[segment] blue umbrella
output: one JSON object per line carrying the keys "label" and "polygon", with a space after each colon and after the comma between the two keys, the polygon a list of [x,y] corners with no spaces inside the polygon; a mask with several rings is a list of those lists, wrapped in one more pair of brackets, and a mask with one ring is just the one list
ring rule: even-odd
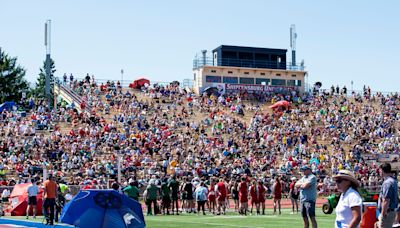
{"label": "blue umbrella", "polygon": [[110,227],[133,228],[140,228],[145,227],[145,223],[141,205],[137,201],[133,200],[122,194],[121,194],[114,190],[81,190],[63,209],[61,217],[61,222],[79,227],[102,228]]}
{"label": "blue umbrella", "polygon": [[314,164],[319,165],[320,162],[319,161],[317,158],[314,158],[310,160],[310,164],[316,163]]}

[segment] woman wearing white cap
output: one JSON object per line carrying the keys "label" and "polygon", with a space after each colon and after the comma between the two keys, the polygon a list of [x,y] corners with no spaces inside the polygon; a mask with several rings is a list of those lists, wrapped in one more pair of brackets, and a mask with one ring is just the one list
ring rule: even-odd
{"label": "woman wearing white cap", "polygon": [[295,212],[295,207],[297,213],[299,212],[298,203],[299,196],[299,192],[298,188],[295,187],[296,181],[296,177],[292,177],[291,180],[292,182],[290,184],[289,189],[290,187],[289,195],[291,200],[292,206],[292,210],[291,214],[294,214]]}
{"label": "woman wearing white cap", "polygon": [[336,209],[336,217],[335,228],[358,228],[361,220],[361,215],[362,199],[360,195],[357,190],[359,186],[359,182],[355,177],[353,173],[347,170],[340,170],[338,175],[334,176],[335,181],[339,191],[342,193],[338,202]]}

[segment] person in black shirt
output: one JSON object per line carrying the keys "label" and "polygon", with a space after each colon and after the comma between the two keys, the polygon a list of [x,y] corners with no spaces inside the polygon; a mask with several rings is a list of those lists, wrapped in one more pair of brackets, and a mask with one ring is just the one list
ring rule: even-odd
{"label": "person in black shirt", "polygon": [[194,207],[193,188],[193,184],[192,184],[190,179],[188,177],[183,189],[185,193],[186,201],[186,208],[188,213],[194,212]]}
{"label": "person in black shirt", "polygon": [[179,196],[178,198],[179,187],[179,183],[176,179],[176,178],[175,174],[168,182],[168,186],[171,190],[172,209],[172,215],[174,212],[174,208],[176,208],[176,214],[179,215],[178,208],[178,202]]}
{"label": "person in black shirt", "polygon": [[63,83],[66,84],[67,82],[67,75],[65,73],[63,76]]}

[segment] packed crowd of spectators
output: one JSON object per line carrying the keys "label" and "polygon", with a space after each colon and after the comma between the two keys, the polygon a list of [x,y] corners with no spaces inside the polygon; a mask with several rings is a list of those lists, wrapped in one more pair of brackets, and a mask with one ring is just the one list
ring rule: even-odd
{"label": "packed crowd of spectators", "polygon": [[[343,168],[353,171],[364,187],[377,187],[378,159],[399,155],[400,137],[399,133],[400,111],[400,98],[397,93],[391,95],[364,93],[347,96],[343,93],[319,94],[309,97],[299,97],[296,93],[284,95],[271,94],[256,98],[235,94],[224,95],[210,94],[195,95],[176,84],[165,85],[146,85],[140,92],[122,88],[119,82],[96,83],[95,78],[88,75],[85,79],[64,78],[63,84],[83,99],[79,105],[83,110],[89,106],[91,111],[79,113],[73,106],[64,104],[56,109],[51,109],[42,101],[33,101],[32,106],[24,117],[15,111],[3,111],[0,116],[0,167],[1,185],[11,186],[33,178],[40,179],[44,172],[54,174],[58,182],[88,188],[107,186],[110,180],[118,181],[118,159],[121,159],[121,179],[119,185],[124,186],[133,183],[143,191],[157,185],[161,196],[178,194],[187,203],[180,205],[190,212],[194,206],[190,203],[197,187],[203,185],[207,190],[207,197],[212,197],[214,185],[221,182],[226,186],[226,194],[232,197],[241,178],[250,183],[260,183],[265,189],[265,196],[272,195],[275,178],[279,176],[283,195],[289,195],[291,178],[300,177],[299,167],[309,164],[319,180],[319,192],[327,195],[334,187],[331,176]],[[287,100],[292,102],[290,110],[279,109],[272,111],[267,108],[266,103],[279,101]]]}

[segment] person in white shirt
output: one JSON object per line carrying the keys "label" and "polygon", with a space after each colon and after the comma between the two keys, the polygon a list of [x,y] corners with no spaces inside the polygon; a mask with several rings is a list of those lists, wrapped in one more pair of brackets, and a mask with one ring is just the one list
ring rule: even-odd
{"label": "person in white shirt", "polygon": [[202,209],[203,213],[203,215],[207,215],[205,213],[205,204],[207,200],[208,193],[208,189],[204,186],[204,182],[200,182],[198,186],[195,191],[195,196],[197,203],[197,207],[198,215],[200,215],[200,209]]}
{"label": "person in white shirt", "polygon": [[357,190],[359,186],[359,182],[355,177],[353,173],[347,170],[340,170],[338,175],[333,176],[339,191],[341,192],[340,198],[336,207],[336,215],[335,228],[358,228],[361,220],[361,215],[362,199],[360,195]]}
{"label": "person in white shirt", "polygon": [[4,202],[8,202],[8,200],[10,196],[11,192],[10,194],[10,190],[8,190],[7,188],[3,190],[1,197],[2,197],[2,201]]}
{"label": "person in white shirt", "polygon": [[35,182],[35,179],[31,179],[32,185],[29,186],[27,190],[28,194],[28,205],[26,213],[26,219],[29,219],[29,212],[32,206],[33,208],[33,216],[34,220],[36,218],[37,206],[37,194],[39,193],[39,189]]}

